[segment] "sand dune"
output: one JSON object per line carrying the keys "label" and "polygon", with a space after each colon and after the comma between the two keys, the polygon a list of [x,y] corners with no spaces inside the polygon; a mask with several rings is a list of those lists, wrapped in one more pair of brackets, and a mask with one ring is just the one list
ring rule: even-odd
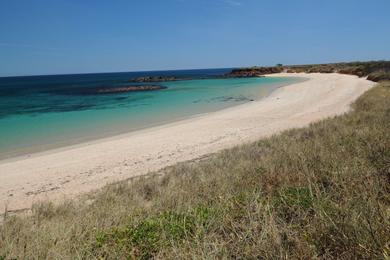
{"label": "sand dune", "polygon": [[350,104],[359,96],[374,85],[374,83],[354,76],[335,74],[275,74],[274,76],[292,76],[307,77],[308,81],[281,87],[265,99],[161,126],[55,150],[20,158],[0,162],[0,209],[16,210],[30,207],[34,201],[48,199],[56,201],[96,189],[108,183],[155,171],[178,162],[194,159],[213,152],[257,139],[289,128],[305,126],[311,122],[348,111]]}

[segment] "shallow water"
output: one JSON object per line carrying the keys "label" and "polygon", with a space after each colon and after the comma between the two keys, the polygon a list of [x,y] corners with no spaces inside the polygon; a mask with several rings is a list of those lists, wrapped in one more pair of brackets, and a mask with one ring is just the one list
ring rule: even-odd
{"label": "shallow water", "polygon": [[[228,69],[214,70],[178,71],[138,73],[122,73],[28,77],[0,78],[0,158],[5,158],[81,142],[170,122],[202,113],[214,111],[259,99],[267,95],[278,87],[298,81],[298,78],[277,78],[201,79],[227,73]],[[126,81],[131,78],[146,75],[154,75],[174,75],[180,77],[190,77],[196,79],[156,83],[169,88],[155,91],[108,94],[84,95],[82,90],[90,88],[126,86],[131,84]]]}

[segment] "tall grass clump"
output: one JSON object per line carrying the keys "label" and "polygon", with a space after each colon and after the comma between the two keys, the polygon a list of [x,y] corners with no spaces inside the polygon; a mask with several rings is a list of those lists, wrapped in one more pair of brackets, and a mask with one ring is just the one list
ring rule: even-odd
{"label": "tall grass clump", "polygon": [[224,151],[197,162],[181,163],[148,177],[110,185],[77,201],[71,201],[58,205],[43,203],[35,205],[30,215],[7,217],[0,229],[0,259],[17,259],[130,258],[245,258],[278,259],[282,258],[367,259],[390,259],[390,83],[384,82],[366,93],[355,102],[349,113],[312,124],[305,128],[286,131],[279,135]]}

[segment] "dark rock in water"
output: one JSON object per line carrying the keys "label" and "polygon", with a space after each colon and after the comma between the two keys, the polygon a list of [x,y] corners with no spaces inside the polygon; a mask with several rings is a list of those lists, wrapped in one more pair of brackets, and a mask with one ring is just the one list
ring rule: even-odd
{"label": "dark rock in water", "polygon": [[153,82],[162,82],[171,81],[175,81],[180,80],[176,77],[170,76],[155,76],[153,77],[149,76],[145,76],[147,77],[140,77],[132,79],[131,78],[128,82],[136,83]]}
{"label": "dark rock in water", "polygon": [[204,100],[200,99],[194,101],[191,103],[198,103],[203,102],[207,103],[214,102],[239,102],[250,101],[254,101],[254,99],[251,99],[244,96],[232,97],[234,96],[221,96],[219,97],[215,97],[208,99]]}
{"label": "dark rock in water", "polygon": [[209,100],[212,102],[216,101],[219,102],[238,102],[251,101],[255,101],[252,99],[248,98],[244,96],[240,96],[236,97],[232,96],[223,96],[219,97],[215,97]]}
{"label": "dark rock in water", "polygon": [[152,91],[165,89],[168,87],[156,85],[142,85],[140,86],[131,86],[113,87],[99,88],[93,90],[94,94],[107,94],[122,93],[131,92],[148,91]]}

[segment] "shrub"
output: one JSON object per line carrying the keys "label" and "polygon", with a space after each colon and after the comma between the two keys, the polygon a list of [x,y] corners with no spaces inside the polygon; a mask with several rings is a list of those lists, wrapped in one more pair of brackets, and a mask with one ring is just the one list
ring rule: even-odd
{"label": "shrub", "polygon": [[369,74],[367,79],[375,82],[384,81],[389,81],[390,79],[390,70],[388,71],[380,71],[374,72]]}

